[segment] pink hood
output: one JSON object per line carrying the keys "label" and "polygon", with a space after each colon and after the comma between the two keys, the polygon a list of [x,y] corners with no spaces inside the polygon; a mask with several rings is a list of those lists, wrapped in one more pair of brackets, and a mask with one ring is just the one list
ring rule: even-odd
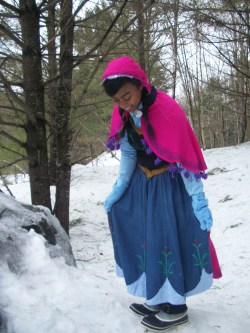
{"label": "pink hood", "polygon": [[102,77],[102,81],[103,81],[109,77],[117,76],[129,76],[139,80],[146,89],[150,92],[152,86],[148,81],[147,75],[146,74],[137,63],[131,58],[127,56],[126,56],[119,58],[115,59],[108,63],[107,67],[106,68]]}
{"label": "pink hood", "polygon": [[[148,145],[157,156],[164,160],[173,163],[178,162],[186,169],[197,173],[202,172],[207,169],[201,150],[196,137],[191,127],[183,110],[175,100],[165,93],[158,91],[155,102],[149,107],[148,114],[148,120],[155,131],[153,139],[148,135],[147,128],[147,123],[143,116],[141,119],[142,133]],[[152,85],[148,82],[147,75],[135,61],[128,56],[124,56],[109,62],[104,72],[102,79],[112,78],[116,76],[130,76],[140,80],[143,86],[150,92]],[[117,138],[117,133],[122,129],[122,121],[117,104],[114,108],[111,121],[110,134],[109,139]]]}

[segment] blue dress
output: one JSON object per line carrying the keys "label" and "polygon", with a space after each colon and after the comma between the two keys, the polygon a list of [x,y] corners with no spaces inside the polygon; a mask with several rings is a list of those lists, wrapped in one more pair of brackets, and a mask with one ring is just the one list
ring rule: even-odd
{"label": "blue dress", "polygon": [[[170,303],[175,305],[184,304],[187,297],[204,291],[211,287],[213,279],[208,232],[201,230],[200,225],[194,214],[190,197],[187,192],[181,175],[177,173],[173,175],[168,169],[168,162],[162,161],[157,165],[151,162],[157,158],[153,152],[146,152],[142,136],[133,125],[127,129],[129,142],[137,151],[138,163],[127,188],[120,200],[115,203],[108,214],[109,225],[113,243],[117,272],[118,276],[124,277],[128,292],[133,295],[145,298],[147,305],[155,305],[165,303]],[[145,174],[145,168],[149,171]]]}

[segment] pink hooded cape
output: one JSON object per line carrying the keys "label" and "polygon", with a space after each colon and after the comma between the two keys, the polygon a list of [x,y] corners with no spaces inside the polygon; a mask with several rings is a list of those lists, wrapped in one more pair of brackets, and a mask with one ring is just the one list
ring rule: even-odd
{"label": "pink hooded cape", "polygon": [[[149,107],[148,114],[148,120],[154,131],[154,137],[152,138],[148,135],[147,128],[147,123],[143,117],[141,118],[142,134],[151,150],[163,160],[173,163],[178,162],[186,169],[196,173],[202,172],[207,169],[198,141],[189,123],[185,113],[176,101],[168,95],[159,90],[155,102]],[[138,79],[146,89],[150,92],[152,86],[149,82],[146,74],[136,62],[128,56],[124,56],[109,62],[104,72],[102,79],[112,78],[118,76],[128,76]],[[115,137],[122,127],[122,121],[117,104],[114,108],[111,121],[110,133],[109,138]]]}

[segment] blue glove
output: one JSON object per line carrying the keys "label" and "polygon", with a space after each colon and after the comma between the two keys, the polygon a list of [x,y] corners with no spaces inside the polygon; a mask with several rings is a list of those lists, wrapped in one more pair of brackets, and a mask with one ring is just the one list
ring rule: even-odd
{"label": "blue glove", "polygon": [[121,198],[125,191],[135,168],[137,159],[137,154],[135,149],[129,144],[127,136],[127,132],[126,132],[124,138],[123,136],[120,140],[121,154],[121,159],[118,179],[117,180],[113,187],[113,191],[109,194],[104,203],[104,209],[108,212],[110,211],[113,204]]}
{"label": "blue glove", "polygon": [[[202,230],[207,230],[208,232],[211,228],[213,223],[211,212],[209,208],[208,207],[208,201],[205,197],[204,192],[200,192],[202,193],[192,195],[192,204],[194,211],[194,213],[196,217],[200,223],[200,226]],[[202,181],[200,180],[199,180],[200,182]]]}
{"label": "blue glove", "polygon": [[124,193],[126,189],[127,185],[127,183],[120,180],[117,180],[113,187],[113,188],[112,192],[108,195],[104,203],[104,208],[108,213],[111,209],[112,205],[120,199]]}
{"label": "blue glove", "polygon": [[[210,210],[208,206],[208,200],[207,200],[203,191],[203,184],[201,179],[196,179],[194,173],[188,171],[189,177],[185,177],[185,174],[187,170],[184,169],[181,173],[182,178],[186,189],[189,195],[191,196],[192,200],[192,206],[196,217],[200,223],[201,230],[205,230],[209,231],[211,229],[213,222],[212,215]],[[180,164],[177,165],[180,166]]]}

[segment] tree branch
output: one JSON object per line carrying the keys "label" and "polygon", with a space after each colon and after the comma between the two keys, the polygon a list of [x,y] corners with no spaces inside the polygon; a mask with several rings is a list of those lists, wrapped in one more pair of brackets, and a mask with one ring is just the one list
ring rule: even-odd
{"label": "tree branch", "polygon": [[[27,160],[26,156],[25,158],[21,158],[12,162],[9,163],[1,167],[0,166],[0,170],[6,168],[7,168],[11,166],[17,164],[15,163],[21,162]],[[5,162],[7,161],[2,161]]]}
{"label": "tree branch", "polygon": [[[111,24],[99,43],[96,44],[88,53],[81,57],[78,57],[78,61],[73,65],[73,68],[77,67],[82,61],[87,59],[87,58],[91,57],[91,54],[102,45],[107,37],[111,31],[112,27],[113,27],[120,16],[121,16],[122,12],[128,1],[129,0],[124,0],[123,4],[120,9],[119,13],[118,13]],[[45,83],[45,85],[47,85],[55,80],[59,79],[59,75],[53,78],[52,78]],[[61,75],[63,74],[65,73],[61,73]]]}
{"label": "tree branch", "polygon": [[80,59],[74,64],[74,68],[78,66],[82,61],[86,59],[92,54],[101,46],[102,46],[104,42],[110,33],[113,27],[116,23],[121,15],[124,9],[128,2],[128,0],[124,0],[124,1],[119,11],[114,19],[108,28],[105,33],[97,44],[83,56],[78,58]]}
{"label": "tree branch", "polygon": [[0,131],[0,135],[1,135],[5,137],[18,145],[23,148],[24,148],[24,146],[25,144],[21,141],[18,139],[14,137],[10,134],[3,130]]}
{"label": "tree branch", "polygon": [[20,128],[24,129],[25,128],[23,124],[22,124],[11,122],[4,121],[0,119],[0,124],[2,125],[9,126],[13,127]]}
{"label": "tree branch", "polygon": [[81,4],[80,3],[78,7],[73,14],[72,19],[74,19],[82,8],[83,8],[86,3],[90,1],[88,0],[83,0]]}
{"label": "tree branch", "polygon": [[11,39],[18,45],[22,48],[24,47],[24,46],[21,40],[16,36],[15,36],[13,32],[8,29],[2,24],[0,24],[0,29],[5,35]]}
{"label": "tree branch", "polygon": [[111,5],[105,8],[100,12],[96,13],[86,17],[87,18],[83,18],[85,19],[75,21],[75,24],[77,27],[82,25],[79,24],[89,21],[87,20],[92,20],[93,18],[97,18],[101,15],[107,11],[109,11],[112,7],[112,3]]}
{"label": "tree branch", "polygon": [[22,61],[20,57],[14,56],[7,53],[3,52],[0,51],[0,59],[4,61],[1,63],[1,67],[6,61],[10,60],[17,61],[21,63]]}
{"label": "tree branch", "polygon": [[207,35],[202,34],[205,39],[212,45],[215,47],[218,52],[222,57],[223,58],[227,61],[227,63],[239,73],[243,75],[244,77],[249,78],[250,78],[250,75],[246,72],[242,71],[230,58],[230,57],[225,54],[218,46],[209,39]]}
{"label": "tree branch", "polygon": [[26,158],[26,156],[18,152],[7,147],[3,145],[0,145],[1,148],[11,152],[22,157],[22,158]]}
{"label": "tree branch", "polygon": [[41,4],[38,6],[38,10],[39,9],[41,14],[50,9],[50,7],[54,6],[59,3],[60,3],[61,0],[56,0],[52,1],[54,0],[49,1],[47,5],[43,8],[42,7],[47,1],[48,0],[43,0]]}
{"label": "tree branch", "polygon": [[79,159],[75,160],[71,162],[71,166],[73,166],[77,164],[79,164],[79,162],[83,162],[82,161],[90,158],[92,159],[97,157],[99,155],[94,154],[93,155],[85,156]]}
{"label": "tree branch", "polygon": [[[96,65],[82,90],[82,93],[78,99],[73,107],[73,108],[77,108],[80,103],[90,84],[93,78],[97,72],[100,64],[114,46],[117,42],[121,36],[137,19],[141,14],[149,9],[155,1],[156,0],[153,0],[149,1],[148,5],[144,7],[143,11],[140,12],[132,19],[129,22],[120,33],[113,40],[110,45],[110,46],[103,55],[99,59]],[[100,47],[103,43],[111,30],[116,20],[114,19],[105,35],[103,36],[102,41],[98,43],[98,47]],[[82,59],[77,62],[78,66],[84,58],[84,56]],[[125,4],[125,0],[122,8],[124,8]],[[121,9],[119,13],[119,17],[121,14]],[[93,49],[88,52],[93,52],[94,50]]]}
{"label": "tree branch", "polygon": [[17,15],[6,13],[2,13],[4,12],[0,13],[0,17],[3,18],[3,17],[6,18],[12,18],[17,19],[20,17]]}
{"label": "tree branch", "polygon": [[0,109],[3,109],[12,110],[16,112],[21,112],[19,113],[25,114],[24,110],[23,109],[19,109],[13,106],[5,105],[1,105],[0,103]]}
{"label": "tree branch", "polygon": [[6,180],[5,179],[5,178],[0,171],[0,177],[2,180],[3,184],[6,188],[10,195],[15,198],[10,189]]}
{"label": "tree branch", "polygon": [[8,9],[12,10],[13,11],[17,14],[19,15],[20,14],[20,10],[16,7],[10,4],[3,0],[0,0],[0,4],[1,4]]}
{"label": "tree branch", "polygon": [[17,95],[12,89],[8,81],[5,77],[1,71],[0,73],[0,79],[3,83],[4,86],[6,90],[11,96],[18,104],[19,105],[23,108],[26,109],[26,105]]}
{"label": "tree branch", "polygon": [[[68,21],[65,26],[64,29],[65,30],[67,26],[74,18],[83,7],[89,0],[84,0],[78,7],[75,12]],[[48,39],[48,42],[42,47],[42,51],[43,50],[49,47],[49,44],[53,42],[57,36],[61,35],[63,31],[56,33],[49,41]],[[47,9],[52,6],[56,4],[57,2],[57,0],[53,2],[48,4]]]}
{"label": "tree branch", "polygon": [[[233,11],[235,11],[244,23],[248,28],[248,29],[250,28],[249,21],[246,20],[242,14],[247,12],[245,9],[245,11],[239,10],[231,0],[229,0],[229,2],[230,4],[233,9]],[[248,8],[248,13],[249,13],[249,9]]]}

